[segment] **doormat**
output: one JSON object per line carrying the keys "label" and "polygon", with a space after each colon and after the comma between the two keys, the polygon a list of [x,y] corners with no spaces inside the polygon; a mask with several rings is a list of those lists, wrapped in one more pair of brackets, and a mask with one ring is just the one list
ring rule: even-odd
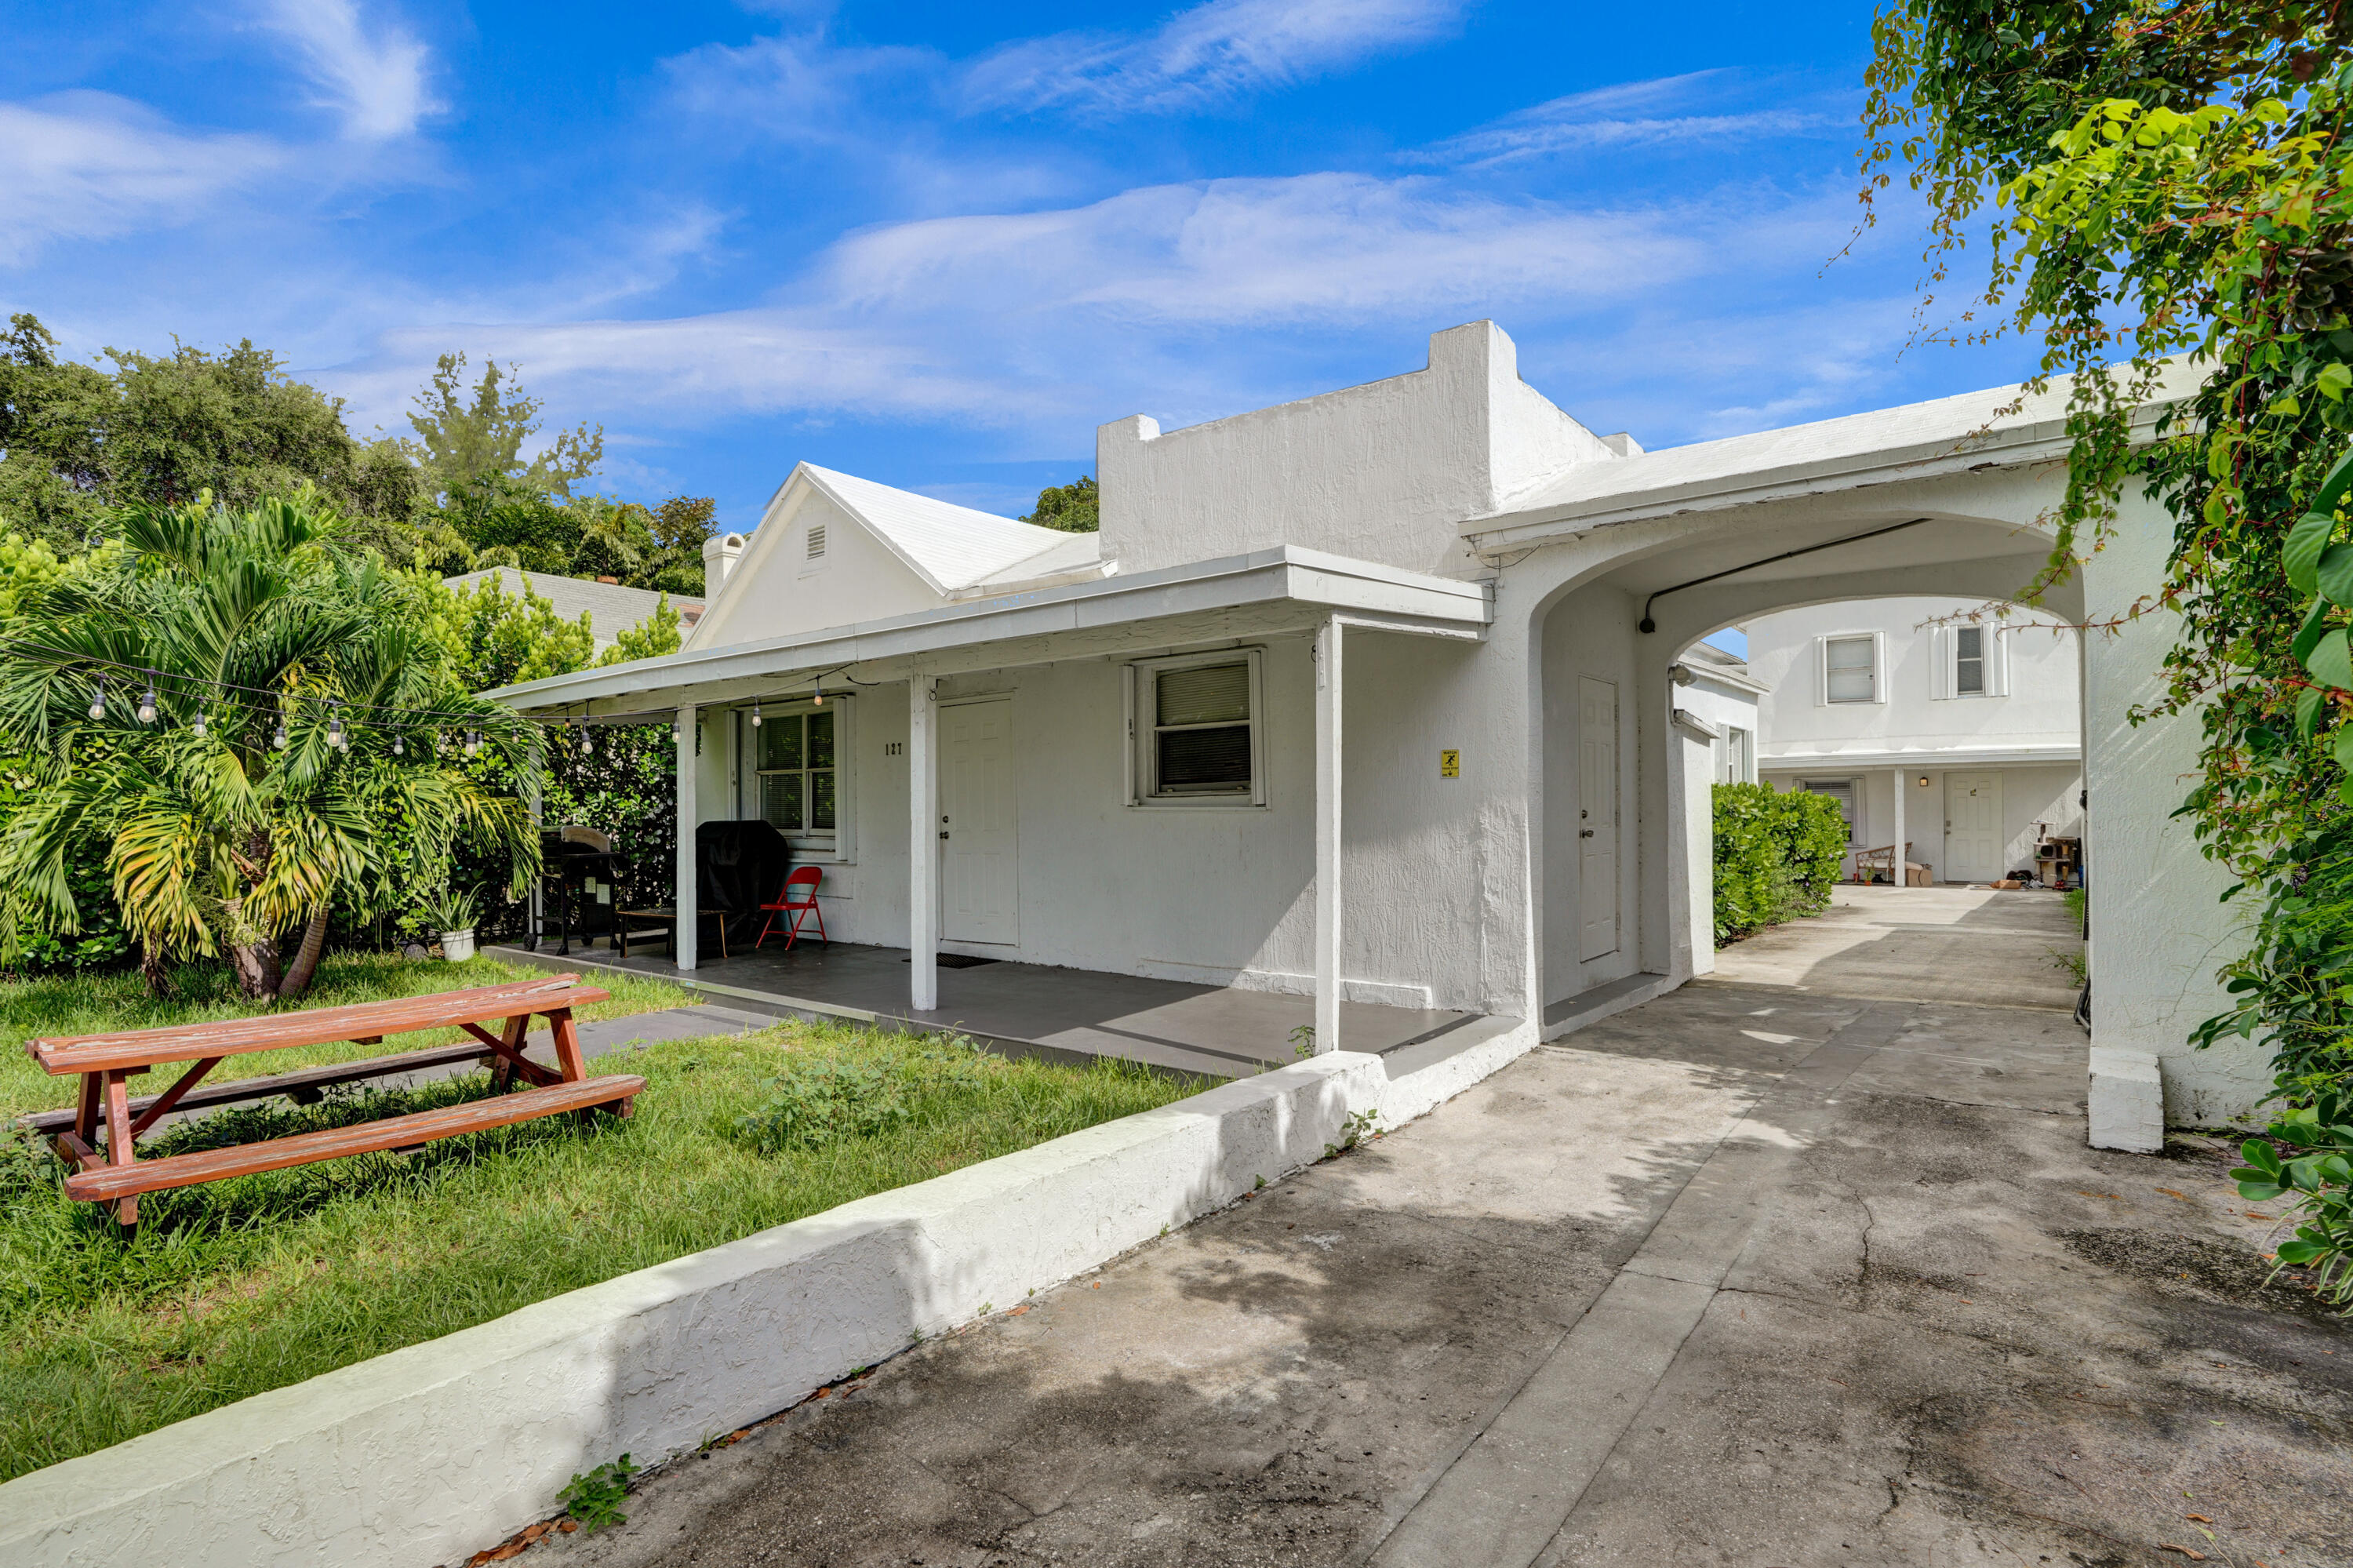
{"label": "doormat", "polygon": [[[959,954],[941,953],[935,956],[935,967],[945,969],[966,969],[992,964],[1001,961],[995,959]],[[912,963],[912,957],[901,960]]]}

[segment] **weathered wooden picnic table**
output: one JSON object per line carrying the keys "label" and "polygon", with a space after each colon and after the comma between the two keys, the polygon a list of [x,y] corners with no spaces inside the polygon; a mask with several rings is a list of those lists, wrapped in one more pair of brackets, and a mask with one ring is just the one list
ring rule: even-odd
{"label": "weathered wooden picnic table", "polygon": [[[78,1075],[83,1079],[76,1108],[26,1118],[26,1124],[47,1134],[70,1168],[65,1192],[76,1200],[111,1203],[119,1224],[135,1226],[139,1193],[378,1150],[412,1149],[431,1141],[565,1112],[588,1113],[606,1106],[626,1118],[646,1080],[631,1074],[588,1077],[572,1011],[610,995],[567,975],[377,1002],[115,1033],[34,1039],[26,1049],[52,1075]],[[325,1086],[396,1075],[470,1059],[491,1065],[494,1092],[491,1098],[275,1139],[148,1160],[136,1159],[134,1141],[171,1111],[284,1094],[314,1100]],[[321,1068],[197,1087],[206,1073],[230,1055],[348,1041],[374,1045],[388,1035],[455,1026],[472,1037],[469,1042]],[[127,1090],[130,1077],[193,1058],[192,1065],[164,1093],[133,1100]],[[552,1071],[522,1051],[532,1017],[546,1017],[559,1066]],[[533,1086],[511,1093],[516,1076]]]}

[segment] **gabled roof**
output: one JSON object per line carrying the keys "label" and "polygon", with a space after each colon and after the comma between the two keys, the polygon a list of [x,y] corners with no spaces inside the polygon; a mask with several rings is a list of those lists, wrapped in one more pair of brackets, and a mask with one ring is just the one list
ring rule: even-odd
{"label": "gabled roof", "polygon": [[486,579],[496,581],[502,592],[520,596],[522,585],[549,602],[558,618],[571,622],[587,614],[595,640],[599,648],[611,644],[621,631],[634,628],[651,617],[666,596],[681,615],[682,627],[691,629],[704,610],[702,601],[598,580],[523,571],[514,567],[495,567],[443,579],[447,587],[468,592]]}
{"label": "gabled roof", "polygon": [[[945,597],[995,579],[1016,580],[1082,570],[1100,563],[1099,535],[1076,535],[992,514],[804,462],[796,471],[864,524],[935,591]],[[1051,553],[1059,564],[1041,571],[1014,570]]]}

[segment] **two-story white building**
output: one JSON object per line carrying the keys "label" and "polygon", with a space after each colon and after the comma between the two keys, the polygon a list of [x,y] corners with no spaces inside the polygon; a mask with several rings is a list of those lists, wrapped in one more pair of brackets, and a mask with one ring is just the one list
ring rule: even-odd
{"label": "two-story white building", "polygon": [[[1062,536],[805,465],[792,471],[681,653],[510,687],[496,698],[540,717],[678,726],[679,904],[695,905],[694,825],[762,814],[827,870],[820,891],[840,973],[855,943],[902,1015],[954,1024],[991,988],[1007,1007],[1059,1001],[1141,1048],[1170,1026],[1120,987],[1179,984],[1196,1022],[1219,994],[1312,991],[1314,1047],[1428,1053],[1475,1039],[1474,1071],[1712,968],[1710,863],[1700,827],[1728,721],[1700,713],[1689,651],[1713,632],[1783,610],[1894,598],[1965,605],[2010,594],[2042,571],[2066,468],[2065,389],[2000,389],[1657,452],[1588,429],[1521,380],[1511,340],[1485,322],[1435,334],[1423,369],[1180,430],[1135,416],[1100,428],[1101,535]],[[2186,1036],[2223,1001],[2211,975],[2234,941],[2218,874],[2169,820],[2199,745],[2195,717],[2133,727],[2126,715],[2157,693],[2171,624],[2153,614],[2084,648],[2095,1018],[2091,1092],[2094,1137],[2118,1147],[2157,1148],[2163,1119],[2204,1124],[2247,1113],[2269,1082],[2253,1046],[2191,1052]],[[1838,730],[1907,669],[1925,682],[1946,643],[1821,610],[1823,631],[1868,633],[1869,665],[1834,636],[1810,678],[1837,684],[1815,744],[1852,748],[1837,775],[1860,779],[1912,766],[1896,731]],[[2128,495],[2113,542],[2051,597],[2054,619],[2116,617],[2159,581],[2172,533],[2161,508]],[[1983,683],[2037,652],[2000,634],[1952,679]],[[688,972],[712,963],[685,921],[674,966]],[[1214,1045],[1244,1064],[1265,1058],[1265,1040]],[[997,965],[942,972],[944,953]]]}
{"label": "two-story white building", "polygon": [[2036,845],[2047,838],[2081,839],[2084,821],[2079,634],[2052,617],[2026,611],[1983,618],[1983,601],[1909,598],[1819,605],[1775,612],[1746,622],[1749,674],[1768,689],[1759,700],[1757,778],[1777,787],[1824,792],[1840,801],[1856,851],[1908,842],[1908,858],[1939,882],[1986,883],[2036,866]]}

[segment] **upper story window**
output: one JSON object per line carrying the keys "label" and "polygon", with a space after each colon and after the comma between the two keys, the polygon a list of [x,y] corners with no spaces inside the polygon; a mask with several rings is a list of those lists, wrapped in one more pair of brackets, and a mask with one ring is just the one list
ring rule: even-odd
{"label": "upper story window", "polygon": [[1984,695],[1988,690],[1985,649],[1985,630],[1982,627],[1969,626],[1957,629],[1956,642],[1955,691],[1957,695]]}
{"label": "upper story window", "polygon": [[1142,662],[1133,666],[1134,803],[1148,805],[1259,805],[1265,801],[1261,717],[1260,656],[1256,649]]}
{"label": "upper story window", "polygon": [[1877,638],[1872,634],[1825,638],[1822,644],[1825,699],[1831,703],[1869,703],[1878,700]]}

